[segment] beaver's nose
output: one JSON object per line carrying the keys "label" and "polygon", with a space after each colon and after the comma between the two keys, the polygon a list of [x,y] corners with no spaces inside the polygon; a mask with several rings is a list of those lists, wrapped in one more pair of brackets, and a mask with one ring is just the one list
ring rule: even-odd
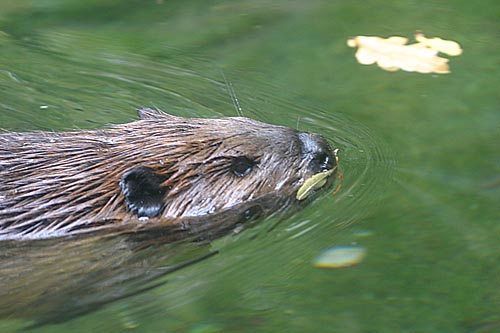
{"label": "beaver's nose", "polygon": [[302,132],[298,134],[301,144],[302,152],[306,158],[310,159],[310,167],[314,173],[316,173],[332,169],[336,164],[336,160],[332,149],[327,141],[320,135]]}

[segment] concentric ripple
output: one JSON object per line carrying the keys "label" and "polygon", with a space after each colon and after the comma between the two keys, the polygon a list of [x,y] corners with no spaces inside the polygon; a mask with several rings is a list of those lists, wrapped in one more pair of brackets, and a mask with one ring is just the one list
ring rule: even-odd
{"label": "concentric ripple", "polygon": [[[204,60],[182,57],[182,64],[165,60],[157,61],[141,56],[122,52],[97,54],[72,49],[70,40],[79,36],[60,34],[45,35],[36,43],[11,42],[4,45],[4,69],[0,74],[2,92],[0,120],[1,127],[8,130],[58,130],[80,128],[97,128],[110,123],[126,122],[136,117],[136,107],[155,107],[175,115],[210,117],[243,115],[250,118],[321,134],[326,137],[334,148],[340,148],[339,165],[345,179],[337,195],[327,193],[303,210],[291,216],[270,218],[253,230],[215,242],[210,249],[195,249],[164,246],[148,249],[146,259],[133,257],[134,245],[115,240],[90,246],[88,242],[55,243],[48,241],[35,244],[2,244],[5,254],[12,253],[16,260],[4,259],[2,277],[7,285],[24,285],[20,294],[2,298],[7,301],[17,299],[16,307],[0,303],[0,312],[12,316],[22,312],[38,317],[42,321],[61,320],[64,314],[71,316],[96,304],[104,304],[112,298],[120,298],[147,290],[143,283],[183,266],[182,262],[193,262],[223,248],[225,254],[211,259],[211,265],[195,265],[173,284],[166,294],[178,296],[161,298],[162,306],[148,308],[161,312],[166,311],[174,298],[176,304],[194,302],[212,289],[204,287],[228,279],[240,285],[263,278],[276,262],[288,262],[296,253],[288,251],[290,247],[302,253],[320,250],[315,243],[318,236],[333,237],[340,227],[357,222],[369,213],[383,197],[386,184],[391,181],[395,161],[389,149],[370,129],[348,118],[337,110],[326,110],[315,104],[295,97],[283,87],[278,87],[260,79],[251,78],[237,71],[224,69]],[[59,288],[62,292],[51,299],[43,299],[43,291],[33,283],[33,290],[28,289],[34,278],[44,282],[43,289]],[[64,252],[65,259],[46,261],[46,254],[57,255]],[[97,257],[103,257],[111,263],[106,267],[99,267]],[[14,265],[29,265],[26,270],[37,274],[18,274],[22,269]],[[111,288],[105,293],[95,291],[103,286]],[[282,274],[288,274],[294,269],[288,265]],[[258,270],[250,273],[243,267],[252,267]],[[80,272],[86,269],[93,274],[86,276]],[[180,254],[184,260],[180,263],[174,258]],[[114,280],[120,282],[119,290],[114,288]],[[56,270],[61,272],[55,279],[51,273]],[[95,265],[89,267],[84,260],[91,260]],[[107,268],[117,266],[115,275]],[[251,244],[247,241],[264,234]],[[271,253],[276,257],[263,262]],[[121,256],[116,256],[113,249],[117,249]],[[42,301],[43,307],[35,306]]]}

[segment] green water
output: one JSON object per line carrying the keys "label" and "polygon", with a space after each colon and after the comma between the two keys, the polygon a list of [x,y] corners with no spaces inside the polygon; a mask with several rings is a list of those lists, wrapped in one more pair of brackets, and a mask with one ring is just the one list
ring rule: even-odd
{"label": "green water", "polygon": [[[137,106],[154,106],[177,115],[210,117],[237,115],[228,88],[233,88],[245,116],[323,134],[340,150],[341,169],[346,177],[339,194],[325,196],[301,212],[278,223],[272,219],[240,234],[215,241],[210,248],[220,254],[167,276],[165,285],[64,323],[36,328],[36,332],[247,332],[500,332],[500,306],[499,121],[499,68],[500,4],[496,1],[168,1],[59,1],[0,1],[0,127],[9,130],[53,130],[97,128],[134,119]],[[450,60],[451,73],[444,75],[386,72],[374,66],[359,66],[345,40],[354,35],[411,36],[417,31],[460,42],[465,53]],[[356,243],[367,248],[367,258],[357,266],[341,269],[319,269],[312,266],[312,261],[324,248]],[[12,332],[30,323],[29,319],[0,319],[0,332]],[[56,317],[65,312],[65,308],[51,310]]]}

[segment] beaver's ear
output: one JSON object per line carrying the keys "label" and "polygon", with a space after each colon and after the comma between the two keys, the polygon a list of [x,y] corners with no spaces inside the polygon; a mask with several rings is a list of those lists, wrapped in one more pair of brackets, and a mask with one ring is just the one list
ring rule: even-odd
{"label": "beaver's ear", "polygon": [[177,118],[177,117],[167,114],[158,110],[154,110],[149,108],[141,108],[137,110],[139,118],[142,120],[149,119],[162,119]]}
{"label": "beaver's ear", "polygon": [[131,170],[124,174],[120,182],[120,186],[125,197],[129,209],[140,217],[154,217],[159,215],[163,209],[165,189],[161,187],[163,179],[149,168],[142,166]]}

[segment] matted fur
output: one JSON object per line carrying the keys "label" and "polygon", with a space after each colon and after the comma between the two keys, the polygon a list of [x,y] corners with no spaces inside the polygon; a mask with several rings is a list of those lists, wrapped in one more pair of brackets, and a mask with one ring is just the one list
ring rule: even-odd
{"label": "matted fur", "polygon": [[[296,130],[267,124],[241,117],[212,119],[182,118],[146,109],[140,111],[141,119],[127,124],[116,125],[104,130],[65,132],[0,133],[0,239],[44,238],[70,235],[99,230],[116,230],[128,232],[164,226],[174,226],[178,230],[189,230],[195,227],[206,228],[212,223],[229,226],[237,223],[256,207],[265,215],[293,202],[296,191],[305,180],[318,171],[310,163],[320,153],[332,154],[325,140],[316,135],[313,141],[321,142],[321,147],[305,147]],[[141,166],[149,168],[162,177],[165,190],[164,206],[159,217],[141,218],[128,208],[119,184],[125,172]],[[230,172],[232,158],[242,156],[254,159],[257,163],[249,174],[239,177]]]}

